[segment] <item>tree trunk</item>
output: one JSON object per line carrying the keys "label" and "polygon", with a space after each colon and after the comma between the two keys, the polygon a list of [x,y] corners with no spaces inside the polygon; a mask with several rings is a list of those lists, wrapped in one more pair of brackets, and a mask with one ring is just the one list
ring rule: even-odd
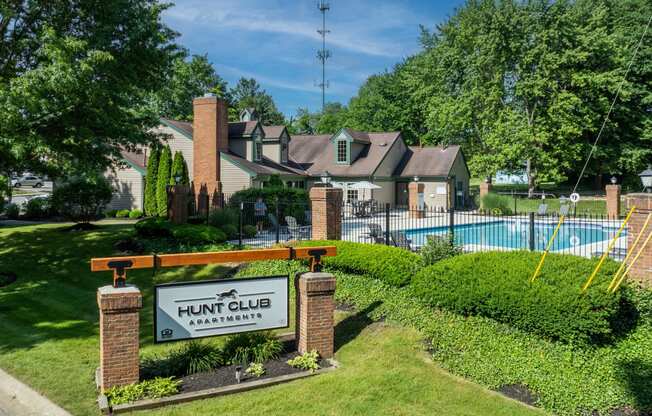
{"label": "tree trunk", "polygon": [[531,167],[531,161],[529,158],[526,163],[526,173],[528,180],[528,198],[532,198],[534,197],[535,185],[535,181],[534,174]]}

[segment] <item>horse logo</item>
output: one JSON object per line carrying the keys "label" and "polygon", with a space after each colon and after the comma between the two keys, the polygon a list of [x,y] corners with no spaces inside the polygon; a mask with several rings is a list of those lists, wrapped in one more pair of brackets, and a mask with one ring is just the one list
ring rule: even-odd
{"label": "horse logo", "polygon": [[217,294],[217,298],[219,302],[220,301],[226,298],[235,299],[238,293],[236,289],[231,289],[231,290]]}

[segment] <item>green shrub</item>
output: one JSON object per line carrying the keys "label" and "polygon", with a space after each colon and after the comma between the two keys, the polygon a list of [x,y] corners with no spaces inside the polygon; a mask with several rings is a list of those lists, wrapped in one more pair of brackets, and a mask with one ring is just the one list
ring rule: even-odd
{"label": "green shrub", "polygon": [[401,286],[409,283],[412,276],[420,263],[420,256],[399,248],[377,244],[369,244],[340,241],[302,241],[295,244],[299,246],[322,246],[333,245],[337,247],[337,255],[333,257],[324,257],[324,264],[331,269],[354,273],[367,275],[373,278],[378,279],[395,286]]}
{"label": "green shrub", "polygon": [[111,405],[116,405],[133,402],[138,400],[147,399],[152,399],[164,397],[176,394],[179,390],[180,381],[171,378],[157,378],[123,386],[109,388],[105,393]]}
{"label": "green shrub", "polygon": [[165,219],[156,217],[151,217],[138,221],[134,226],[135,230],[138,235],[145,238],[162,237],[168,237],[172,235],[172,224]]}
{"label": "green shrub", "polygon": [[50,213],[50,203],[49,198],[31,198],[25,205],[25,211],[24,215],[26,219],[37,220],[43,219],[48,217]]}
{"label": "green shrub", "polygon": [[611,261],[604,264],[594,283],[586,294],[580,294],[580,287],[596,265],[595,261],[567,255],[549,254],[540,276],[533,284],[528,281],[541,257],[541,253],[521,252],[488,252],[454,257],[423,269],[412,279],[415,292],[430,305],[443,308],[465,315],[482,315],[509,324],[526,331],[572,343],[602,342],[612,338],[616,324],[625,326],[626,322],[616,322],[621,319],[621,294],[614,295],[606,293],[606,287],[617,266]]}
{"label": "green shrub", "polygon": [[243,233],[245,238],[252,238],[256,237],[257,233],[257,230],[255,226],[251,225],[244,225],[243,228]]}
{"label": "green shrub", "polygon": [[256,377],[260,377],[265,374],[266,370],[262,363],[251,363],[245,371],[248,374],[250,374]]}
{"label": "green shrub", "polygon": [[8,203],[4,208],[5,215],[10,219],[14,220],[19,218],[20,213],[20,209],[18,205],[14,203]]}
{"label": "green shrub", "polygon": [[171,351],[165,357],[153,356],[144,358],[141,363],[141,377],[145,379],[156,377],[180,377],[201,372],[207,372],[212,370],[225,364],[224,356],[220,348],[210,343],[195,340],[183,343],[180,347]]}
{"label": "green shrub", "polygon": [[424,265],[431,265],[441,260],[461,254],[463,251],[461,246],[452,241],[449,235],[443,236],[431,235],[427,237],[426,245],[425,243],[421,248],[419,254],[420,254]]}
{"label": "green shrub", "polygon": [[305,370],[310,370],[312,373],[320,368],[320,366],[318,362],[319,358],[319,354],[316,350],[312,350],[287,361],[287,364],[293,367],[298,368]]}
{"label": "green shrub", "polygon": [[282,343],[272,335],[266,332],[253,332],[237,334],[229,337],[224,345],[223,349],[224,357],[232,364],[238,364],[247,365],[250,363],[262,363],[269,360],[277,358],[283,350]]}
{"label": "green shrub", "polygon": [[135,209],[136,210],[132,210],[129,214],[129,218],[132,219],[137,219],[142,217],[143,216],[143,212],[141,210]]}
{"label": "green shrub", "polygon": [[207,225],[180,224],[172,227],[172,237],[178,242],[192,245],[222,243],[227,240],[227,236],[223,231],[214,227]]}
{"label": "green shrub", "polygon": [[221,230],[226,234],[229,239],[233,239],[238,237],[238,229],[235,225],[231,224],[226,224],[222,226],[221,225]]}
{"label": "green shrub", "polygon": [[104,214],[106,218],[115,218],[117,214],[118,211],[116,210],[108,210],[104,212]]}
{"label": "green shrub", "polygon": [[99,218],[105,205],[109,203],[111,199],[113,190],[106,178],[99,176],[77,177],[71,179],[67,182],[55,187],[51,197],[51,204],[54,211],[68,219],[75,222],[89,222]]}
{"label": "green shrub", "polygon": [[145,181],[145,190],[144,203],[145,213],[149,216],[154,216],[158,215],[156,194],[157,190],[156,186],[157,182],[157,175],[160,152],[159,146],[151,146],[150,153],[147,163],[147,171]]}
{"label": "green shrub", "polygon": [[496,215],[511,215],[512,213],[513,201],[510,197],[490,192],[482,197],[481,202],[481,209],[487,211]]}
{"label": "green shrub", "polygon": [[239,220],[239,214],[237,210],[229,208],[222,209],[217,209],[210,212],[208,219],[208,224],[215,227],[220,228],[226,225],[232,225],[237,227]]}
{"label": "green shrub", "polygon": [[125,218],[129,217],[130,213],[130,210],[128,209],[117,210],[115,217],[116,215],[116,218]]}
{"label": "green shrub", "polygon": [[156,204],[158,216],[167,217],[168,200],[167,187],[169,185],[172,161],[172,154],[169,146],[165,146],[161,151],[157,172],[156,193]]}

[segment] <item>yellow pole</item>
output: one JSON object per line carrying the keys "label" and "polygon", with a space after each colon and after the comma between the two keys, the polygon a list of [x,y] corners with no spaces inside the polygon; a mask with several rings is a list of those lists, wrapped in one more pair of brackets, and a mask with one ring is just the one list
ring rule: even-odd
{"label": "yellow pole", "polygon": [[610,284],[607,290],[611,291],[616,283],[620,274],[624,269],[627,265],[627,261],[634,252],[635,248],[646,230],[649,223],[652,218],[652,212],[648,214],[648,215],[642,227],[640,232],[634,241],[617,271],[614,275]]}
{"label": "yellow pole", "polygon": [[652,238],[652,232],[650,232],[650,233],[644,242],[642,246],[636,255],[620,278],[619,280],[613,288],[612,291],[613,294],[617,290],[624,280],[632,267],[643,252],[646,246]]}
{"label": "yellow pole", "polygon": [[561,226],[564,221],[564,216],[562,215],[551,237],[545,250],[535,271],[533,275],[530,279],[530,282],[534,282],[534,281],[538,276],[543,265],[546,257],[559,230]]}
{"label": "yellow pole", "polygon": [[609,244],[606,251],[603,254],[594,270],[583,286],[582,288],[582,292],[586,292],[586,291],[593,281],[599,270],[608,256],[620,235],[622,231],[632,215],[636,207],[633,205],[614,237]]}

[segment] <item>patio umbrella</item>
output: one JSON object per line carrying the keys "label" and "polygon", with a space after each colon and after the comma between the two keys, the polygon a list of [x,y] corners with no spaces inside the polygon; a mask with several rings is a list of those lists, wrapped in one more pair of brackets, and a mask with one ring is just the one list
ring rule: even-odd
{"label": "patio umbrella", "polygon": [[353,184],[348,187],[348,189],[353,189],[362,190],[363,192],[363,198],[364,200],[365,190],[381,189],[382,187],[367,181],[361,181]]}

